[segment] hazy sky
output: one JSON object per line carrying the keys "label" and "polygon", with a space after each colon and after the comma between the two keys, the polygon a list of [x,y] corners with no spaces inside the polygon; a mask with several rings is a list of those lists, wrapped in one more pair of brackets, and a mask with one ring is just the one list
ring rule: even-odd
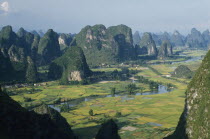
{"label": "hazy sky", "polygon": [[172,32],[176,29],[183,33],[189,32],[192,27],[196,27],[198,30],[202,31],[210,28],[210,0],[0,0],[0,27],[4,26],[9,24],[16,28],[23,27],[29,30],[37,29],[36,30],[42,29],[45,30],[51,28],[58,32],[73,33],[78,33],[85,25],[103,24],[107,27],[113,25],[124,24],[130,27],[135,31],[137,30],[141,32],[154,32],[167,31]]}

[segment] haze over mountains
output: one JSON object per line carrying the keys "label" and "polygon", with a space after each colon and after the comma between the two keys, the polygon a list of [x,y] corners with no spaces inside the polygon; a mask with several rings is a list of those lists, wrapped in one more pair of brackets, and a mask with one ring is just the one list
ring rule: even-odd
{"label": "haze over mountains", "polygon": [[[100,24],[92,26],[87,26],[81,29],[79,33],[75,35],[55,32],[52,28],[45,33],[35,31],[29,32],[21,28],[15,33],[11,26],[6,26],[1,29],[0,34],[0,82],[3,84],[25,83],[33,85],[38,82],[54,80],[58,80],[60,85],[87,84],[91,77],[97,77],[101,80],[103,72],[94,73],[91,68],[109,67],[111,65],[123,65],[124,62],[135,62],[139,60],[166,60],[174,57],[173,49],[177,47],[182,49],[187,48],[191,50],[203,50],[207,51],[210,44],[210,32],[207,30],[202,33],[193,28],[188,36],[183,36],[177,30],[172,34],[165,32],[162,34],[157,34],[146,32],[141,35],[137,32],[133,33],[131,28],[125,25],[121,25],[106,27]],[[6,131],[1,136],[13,137],[13,134],[25,138],[53,137],[68,138],[76,138],[70,127],[66,121],[58,112],[53,109],[49,108],[45,105],[34,109],[34,111],[28,111],[13,100],[6,94],[1,91],[0,98],[0,105],[4,107],[3,112],[0,117],[8,117],[7,121],[3,123]],[[190,138],[194,139],[201,138],[208,138],[210,134],[209,131],[209,88],[209,71],[210,53],[208,53],[204,59],[200,67],[196,73],[188,87],[186,94],[187,97],[184,111],[180,119],[180,121],[173,135],[167,138]],[[110,120],[104,123],[95,138],[101,139],[105,136],[111,137],[119,139],[118,128],[114,121]],[[14,127],[10,128],[13,124],[28,127],[27,132],[16,130]],[[191,72],[187,67],[179,67],[176,71],[185,69],[190,75],[186,75],[186,78],[193,76]],[[49,71],[39,74],[37,67],[45,68]],[[47,74],[47,79],[43,80],[39,75]],[[114,71],[111,76],[115,73],[119,73],[118,71]],[[129,77],[126,73],[123,76]],[[17,119],[17,123],[12,121]],[[34,123],[29,125],[32,120]],[[36,131],[40,134],[35,135]],[[24,121],[25,117],[28,121]]]}
{"label": "haze over mountains", "polygon": [[[27,77],[26,73],[28,74],[33,72],[26,71],[27,67],[32,70],[36,71],[36,66],[47,65],[57,58],[61,56],[66,50],[68,48],[72,46],[77,46],[81,47],[84,53],[88,65],[92,67],[101,65],[106,64],[112,64],[122,62],[128,60],[132,60],[136,59],[138,55],[144,54],[162,59],[172,55],[173,53],[172,47],[180,46],[185,47],[200,49],[208,49],[210,41],[210,34],[208,30],[202,33],[194,28],[190,31],[192,32],[186,36],[181,35],[177,30],[171,35],[166,32],[160,35],[152,33],[144,33],[141,37],[137,31],[133,34],[131,29],[127,26],[123,25],[114,26],[106,28],[104,25],[96,25],[94,26],[87,26],[81,30],[78,34],[74,35],[61,33],[59,34],[50,29],[44,34],[34,31],[31,33],[26,31],[21,27],[17,33],[13,31],[11,26],[3,27],[0,33],[0,42],[1,54],[4,58],[2,62],[7,63],[4,68],[8,69],[11,73],[8,80],[15,79],[19,79],[25,80]],[[35,63],[35,66],[29,66],[29,58],[31,64]],[[17,74],[13,75],[14,71],[20,72],[17,76]],[[2,74],[4,80],[6,75]],[[39,80],[35,78],[34,81]],[[162,46],[159,48],[156,46]],[[2,69],[1,72],[5,72]]]}

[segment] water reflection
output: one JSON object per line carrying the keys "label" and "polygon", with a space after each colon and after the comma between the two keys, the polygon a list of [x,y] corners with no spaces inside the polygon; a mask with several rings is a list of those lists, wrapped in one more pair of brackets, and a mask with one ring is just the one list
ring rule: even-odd
{"label": "water reflection", "polygon": [[112,94],[101,96],[90,96],[86,97],[73,100],[67,102],[63,102],[58,104],[47,105],[52,108],[53,108],[58,111],[60,112],[60,105],[66,104],[70,107],[74,107],[78,105],[83,102],[87,102],[98,98],[111,97],[121,97],[121,101],[124,101],[131,100],[135,99],[135,96],[144,95],[150,95],[161,94],[166,93],[171,91],[172,90],[167,87],[163,85],[159,85],[157,90],[152,91],[148,92],[140,93],[136,93],[131,95],[125,94],[116,94],[110,95]]}

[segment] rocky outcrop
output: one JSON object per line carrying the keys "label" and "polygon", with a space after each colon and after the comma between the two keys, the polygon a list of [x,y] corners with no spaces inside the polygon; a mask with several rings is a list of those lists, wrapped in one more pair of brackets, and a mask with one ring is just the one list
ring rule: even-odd
{"label": "rocky outcrop", "polygon": [[37,68],[34,62],[31,58],[31,57],[28,56],[27,58],[27,62],[26,77],[26,81],[29,83],[36,83],[38,80],[38,75]]}
{"label": "rocky outcrop", "polygon": [[71,41],[72,43],[73,37],[72,38],[71,34],[66,34],[62,33],[61,35],[60,33],[58,40],[60,47],[61,50],[63,50],[70,46]]}
{"label": "rocky outcrop", "polygon": [[35,63],[38,63],[37,56],[38,58],[38,52],[37,54],[38,50],[38,47],[40,39],[40,37],[35,35],[34,40],[33,38],[33,42],[31,48],[31,57]]}
{"label": "rocky outcrop", "polygon": [[74,137],[75,136],[71,129],[70,125],[67,122],[65,118],[61,116],[61,114],[57,111],[49,107],[45,104],[44,104],[40,106],[35,108],[34,111],[39,114],[44,115],[49,115],[50,119],[52,120],[55,125],[57,125],[58,128],[70,137]]}
{"label": "rocky outcrop", "polygon": [[174,31],[174,32],[171,37],[171,42],[173,46],[185,46],[184,38],[178,31]]}
{"label": "rocky outcrop", "polygon": [[81,48],[76,46],[71,46],[73,47],[68,48],[66,52],[60,57],[53,61],[54,62],[50,65],[49,72],[49,78],[55,79],[59,79],[63,80],[67,82],[74,81],[80,81],[84,79],[90,75],[91,73],[91,72],[86,62],[86,59]]}
{"label": "rocky outcrop", "polygon": [[29,33],[22,28],[17,32],[17,35],[14,33],[11,26],[7,26],[3,27],[0,33],[0,49],[4,60],[10,60],[6,62],[7,64],[12,65],[12,68],[7,66],[4,67],[8,67],[8,71],[5,76],[8,76],[8,79],[18,81],[25,81],[27,65],[27,56],[33,56],[32,53],[36,54],[36,50],[35,49],[33,53],[33,49],[34,35],[30,33]]}
{"label": "rocky outcrop", "polygon": [[82,48],[87,59],[87,63],[91,66],[95,66],[100,65],[105,63],[108,64],[113,64],[121,61],[130,59],[134,58],[133,51],[134,53],[133,41],[132,36],[132,32],[130,28],[124,25],[113,26],[108,28],[107,28],[103,25],[97,25],[93,26],[87,26],[80,31],[75,37],[76,45]]}
{"label": "rocky outcrop", "polygon": [[163,41],[162,45],[161,46],[158,51],[158,58],[160,59],[164,59],[168,57],[173,55],[173,51],[172,48],[173,50],[171,43],[168,41]]}
{"label": "rocky outcrop", "polygon": [[134,47],[135,45],[139,45],[141,39],[138,31],[136,31],[133,35],[133,43]]}
{"label": "rocky outcrop", "polygon": [[[19,138],[24,139],[36,139],[40,138],[45,139],[73,139],[75,138],[70,128],[67,130],[68,125],[64,124],[65,122],[64,118],[59,116],[59,114],[52,110],[48,111],[50,112],[45,114],[44,115],[35,113],[34,111],[29,111],[22,107],[16,102],[9,97],[9,96],[2,92],[0,92],[0,105],[1,109],[0,116],[0,138],[11,139]],[[48,114],[50,113],[51,115]]]}
{"label": "rocky outcrop", "polygon": [[179,65],[174,71],[172,74],[172,76],[180,78],[192,78],[193,74],[193,73],[187,66],[183,65]]}
{"label": "rocky outcrop", "polygon": [[207,30],[203,32],[202,35],[204,39],[207,46],[207,47],[210,46],[210,34],[209,30]]}
{"label": "rocky outcrop", "polygon": [[171,37],[168,32],[164,32],[163,34],[159,35],[159,38],[161,41],[162,44],[164,41],[170,41],[171,39]]}
{"label": "rocky outcrop", "polygon": [[17,36],[13,31],[11,26],[7,26],[3,27],[0,33],[0,48],[2,48],[9,49],[12,45],[16,45],[17,43],[17,38],[18,40]]}
{"label": "rocky outcrop", "polygon": [[160,35],[153,33],[152,32],[152,37],[155,42],[156,45],[159,46],[160,46],[162,42],[160,38]]}
{"label": "rocky outcrop", "polygon": [[201,66],[200,66],[192,80],[188,86],[188,88],[186,92],[186,98],[184,111],[181,116],[178,124],[175,131],[171,136],[167,137],[167,139],[206,139],[210,138],[210,108],[210,51],[209,51],[202,62]]}
{"label": "rocky outcrop", "polygon": [[146,52],[144,51],[142,52],[143,49],[147,51],[146,53],[151,56],[157,56],[157,52],[158,54],[157,50],[156,45],[150,33],[144,33],[139,45],[140,45],[140,48],[138,53],[140,54],[144,54]]}
{"label": "rocky outcrop", "polygon": [[68,76],[68,80],[71,81],[82,81],[83,78],[84,80],[84,75],[79,71],[72,71],[71,73],[70,71],[70,76]]}
{"label": "rocky outcrop", "polygon": [[40,40],[38,48],[39,60],[39,65],[45,65],[49,64],[55,59],[60,56],[61,52],[60,53],[60,48],[58,40],[58,34],[51,29],[50,28],[47,32]]}
{"label": "rocky outcrop", "polygon": [[206,48],[207,46],[203,37],[199,31],[194,28],[191,30],[191,34],[189,34],[186,38],[186,45],[191,48]]}
{"label": "rocky outcrop", "polygon": [[103,124],[102,125],[97,134],[95,138],[98,139],[120,139],[120,136],[118,134],[118,127],[116,123],[112,120],[112,119],[108,121]]}

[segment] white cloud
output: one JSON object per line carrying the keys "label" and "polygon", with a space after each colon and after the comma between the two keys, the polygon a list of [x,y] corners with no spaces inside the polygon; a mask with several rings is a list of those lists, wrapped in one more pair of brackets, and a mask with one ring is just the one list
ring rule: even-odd
{"label": "white cloud", "polygon": [[4,13],[8,13],[10,9],[9,4],[6,0],[5,2],[0,3],[0,10]]}

